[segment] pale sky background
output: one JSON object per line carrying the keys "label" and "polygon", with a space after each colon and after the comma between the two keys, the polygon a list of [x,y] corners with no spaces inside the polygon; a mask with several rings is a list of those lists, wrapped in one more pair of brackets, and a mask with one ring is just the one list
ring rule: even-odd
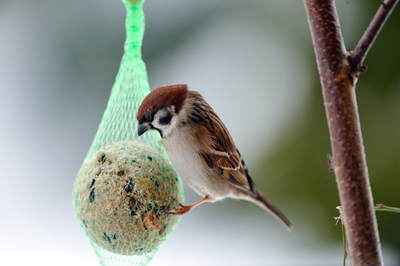
{"label": "pale sky background", "polygon": [[[2,140],[0,202],[0,264],[6,266],[100,265],[94,252],[74,216],[72,206],[72,188],[75,177],[91,143],[105,108],[123,51],[125,9],[120,1],[102,0],[75,0],[65,1],[43,0],[1,0],[0,6],[0,113],[2,128],[0,135]],[[302,116],[310,91],[311,78],[317,72],[306,17],[302,1],[255,1],[215,0],[211,1],[145,0],[146,28],[143,51],[151,88],[174,83],[185,83],[202,94],[226,124],[250,169],[257,166],[290,121]],[[296,211],[296,204],[305,204],[309,210],[318,211],[311,202],[298,202],[286,194],[279,205],[296,226],[291,235],[274,219],[259,208],[248,203],[229,200],[212,204],[204,204],[184,216],[180,224],[169,240],[162,246],[149,265],[342,265],[342,242],[324,241],[324,236],[314,231],[302,218],[308,214]],[[346,41],[353,45],[359,36],[352,35],[359,30],[353,21],[364,20],[361,1],[337,1]],[[397,260],[389,248],[384,248],[385,265],[395,265]],[[200,198],[185,185],[186,203],[192,203]]]}

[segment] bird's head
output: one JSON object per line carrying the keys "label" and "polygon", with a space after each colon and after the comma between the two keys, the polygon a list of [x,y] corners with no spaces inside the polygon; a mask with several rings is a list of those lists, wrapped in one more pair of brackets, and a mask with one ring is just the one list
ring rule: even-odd
{"label": "bird's head", "polygon": [[184,103],[188,96],[188,89],[186,84],[178,84],[176,85],[171,85],[159,87],[146,96],[138,110],[137,116],[138,124],[139,122],[138,135],[140,136],[150,129],[157,130],[163,139],[168,136],[179,123],[179,118],[178,116],[184,105]]}

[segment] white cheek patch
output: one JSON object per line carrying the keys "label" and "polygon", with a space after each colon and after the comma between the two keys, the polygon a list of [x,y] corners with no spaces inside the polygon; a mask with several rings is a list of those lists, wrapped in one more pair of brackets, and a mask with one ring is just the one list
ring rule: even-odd
{"label": "white cheek patch", "polygon": [[178,124],[178,118],[175,114],[171,119],[170,124],[164,125],[159,125],[159,126],[163,133],[163,138],[165,138],[171,135],[175,129]]}
{"label": "white cheek patch", "polygon": [[154,118],[152,124],[154,128],[159,129],[162,133],[162,138],[165,138],[172,134],[172,133],[175,129],[179,123],[179,119],[177,115],[175,113],[171,112],[172,113],[172,117],[169,123],[167,124],[161,124],[159,120],[166,116],[170,113],[169,110],[165,109],[160,109],[154,116]]}
{"label": "white cheek patch", "polygon": [[168,127],[169,132],[165,134],[167,135],[165,136],[167,136],[171,134],[174,129],[175,131],[175,129],[179,123],[178,119],[179,121],[179,119],[177,115],[175,114],[173,114],[173,116],[171,120],[170,125]]}

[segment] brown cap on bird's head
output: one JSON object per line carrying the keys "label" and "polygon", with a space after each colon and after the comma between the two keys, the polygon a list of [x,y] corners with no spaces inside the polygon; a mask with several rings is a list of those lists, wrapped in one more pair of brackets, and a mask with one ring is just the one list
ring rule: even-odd
{"label": "brown cap on bird's head", "polygon": [[138,110],[137,116],[137,120],[140,121],[144,119],[146,114],[152,114],[161,108],[165,106],[171,107],[174,106],[175,113],[179,113],[182,107],[184,102],[187,97],[188,89],[186,84],[177,84],[175,85],[168,85],[156,88],[156,89],[146,96]]}

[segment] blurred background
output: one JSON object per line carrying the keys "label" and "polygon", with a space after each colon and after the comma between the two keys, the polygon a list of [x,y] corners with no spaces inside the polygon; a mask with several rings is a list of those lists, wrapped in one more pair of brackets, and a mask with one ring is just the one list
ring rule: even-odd
{"label": "blurred background", "polygon": [[[188,83],[191,89],[201,92],[225,123],[245,159],[253,178],[260,188],[288,217],[295,226],[290,234],[270,215],[251,203],[232,200],[202,205],[184,216],[176,231],[157,253],[150,265],[342,265],[343,253],[340,222],[336,225],[338,197],[334,174],[328,171],[327,156],[331,151],[320,85],[303,1],[169,0],[147,0],[145,4],[146,30],[142,49],[151,88],[176,83]],[[71,197],[74,179],[89,148],[102,116],[123,54],[125,9],[121,1],[101,0],[73,0],[65,1],[43,0],[0,0],[0,137],[2,141],[0,187],[0,266],[29,265],[100,265],[97,258],[73,214]],[[400,7],[396,7],[364,62],[369,68],[366,74],[361,75],[357,87],[358,102],[367,159],[375,202],[400,207]],[[353,49],[379,6],[379,1],[339,0],[337,5],[347,49]],[[377,212],[385,265],[400,265],[400,214]],[[193,203],[201,198],[185,186],[186,203]]]}

